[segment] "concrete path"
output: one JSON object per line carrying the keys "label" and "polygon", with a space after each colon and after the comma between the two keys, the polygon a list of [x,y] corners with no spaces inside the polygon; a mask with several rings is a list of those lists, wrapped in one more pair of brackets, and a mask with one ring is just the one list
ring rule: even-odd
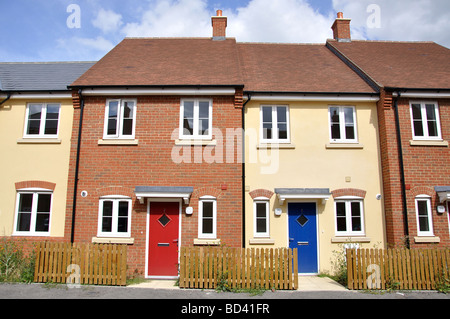
{"label": "concrete path", "polygon": [[[346,291],[346,288],[331,279],[327,277],[309,276],[299,276],[299,286],[298,291]],[[128,286],[131,288],[144,288],[167,289],[181,289],[177,286],[175,286],[175,280],[159,280],[151,279],[138,284]]]}

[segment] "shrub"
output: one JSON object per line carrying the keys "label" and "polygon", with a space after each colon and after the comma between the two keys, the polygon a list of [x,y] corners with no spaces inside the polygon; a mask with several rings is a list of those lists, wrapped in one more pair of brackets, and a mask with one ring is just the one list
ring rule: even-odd
{"label": "shrub", "polygon": [[23,252],[23,245],[20,241],[12,240],[4,237],[0,239],[0,282],[29,282],[33,281],[34,273],[34,253],[32,253],[28,256],[25,256]]}

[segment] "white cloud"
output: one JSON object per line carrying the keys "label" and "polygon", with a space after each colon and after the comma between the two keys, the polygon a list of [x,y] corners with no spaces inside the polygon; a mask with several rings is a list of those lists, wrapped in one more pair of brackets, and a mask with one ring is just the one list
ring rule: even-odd
{"label": "white cloud", "polygon": [[247,7],[238,8],[236,15],[231,12],[223,12],[229,16],[227,34],[236,37],[238,41],[265,42],[292,42],[296,43],[303,42],[324,42],[332,36],[331,26],[333,21],[333,17],[327,17],[312,8],[306,0],[251,0]]}
{"label": "white cloud", "polygon": [[[335,10],[344,12],[344,17],[351,18],[352,38],[357,39],[391,40],[404,41],[434,41],[445,46],[450,47],[450,11],[450,2],[446,0],[361,0],[357,1],[347,0],[333,0],[333,6]],[[367,20],[373,11],[368,13],[366,8],[372,4],[377,6],[380,10],[380,23],[379,27],[369,27]]]}
{"label": "white cloud", "polygon": [[143,14],[139,22],[134,22],[128,23],[122,28],[121,32],[127,36],[134,37],[144,36],[147,37],[172,37],[183,36],[204,37],[211,36],[211,21],[210,23],[211,14],[207,9],[207,3],[203,0],[181,0],[177,1],[173,0],[158,0],[149,7]]}
{"label": "white cloud", "polygon": [[[306,0],[251,0],[246,7],[241,7],[234,11],[230,10],[224,10],[223,15],[228,17],[227,37],[235,37],[238,41],[267,42],[325,42],[327,38],[332,36],[331,26],[333,21],[333,17],[325,17],[311,7]],[[139,22],[131,22],[124,25],[121,31],[125,36],[168,37],[181,37],[185,36],[200,37],[212,37],[211,16],[216,13],[208,10],[206,0],[168,0],[158,0],[144,11]]]}
{"label": "white cloud", "polygon": [[122,19],[122,15],[118,14],[111,10],[106,10],[102,8],[101,8],[97,16],[92,22],[93,25],[98,28],[102,30],[104,33],[117,31],[122,24],[123,24]]}
{"label": "white cloud", "polygon": [[100,59],[109,51],[114,47],[114,44],[110,41],[100,36],[95,38],[73,37],[65,39],[61,38],[57,40],[56,50],[53,50],[53,52],[49,53],[48,50],[45,51],[47,56],[55,56],[50,59],[53,60],[87,60],[91,61]]}

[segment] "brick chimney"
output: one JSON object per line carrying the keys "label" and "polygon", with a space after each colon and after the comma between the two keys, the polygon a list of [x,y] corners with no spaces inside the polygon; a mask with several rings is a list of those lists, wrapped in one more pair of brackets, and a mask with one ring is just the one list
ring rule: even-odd
{"label": "brick chimney", "polygon": [[225,40],[226,38],[227,17],[222,16],[222,10],[217,10],[216,15],[211,18],[212,22],[213,34],[213,40]]}
{"label": "brick chimney", "polygon": [[331,27],[333,31],[333,38],[338,41],[341,42],[351,42],[350,27],[350,23],[351,19],[344,19],[343,17],[343,13],[338,11],[337,18]]}

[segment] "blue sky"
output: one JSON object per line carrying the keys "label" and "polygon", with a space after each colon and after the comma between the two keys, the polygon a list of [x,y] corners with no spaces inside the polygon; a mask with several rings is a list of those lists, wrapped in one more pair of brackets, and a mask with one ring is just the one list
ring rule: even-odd
{"label": "blue sky", "polygon": [[[332,36],[331,26],[338,11],[344,12],[344,17],[351,18],[352,39],[410,41],[433,41],[450,48],[450,1],[444,0],[182,0],[0,0],[0,11],[2,15],[0,22],[0,62],[35,61],[94,61],[99,59],[124,38],[128,36],[167,37],[207,37],[211,36],[211,16],[220,8],[228,18],[227,36],[234,37],[241,42],[270,42],[323,43]],[[72,27],[67,23],[68,18],[72,21],[80,22],[79,27]],[[67,11],[73,3],[79,7],[79,14],[72,10]]]}

